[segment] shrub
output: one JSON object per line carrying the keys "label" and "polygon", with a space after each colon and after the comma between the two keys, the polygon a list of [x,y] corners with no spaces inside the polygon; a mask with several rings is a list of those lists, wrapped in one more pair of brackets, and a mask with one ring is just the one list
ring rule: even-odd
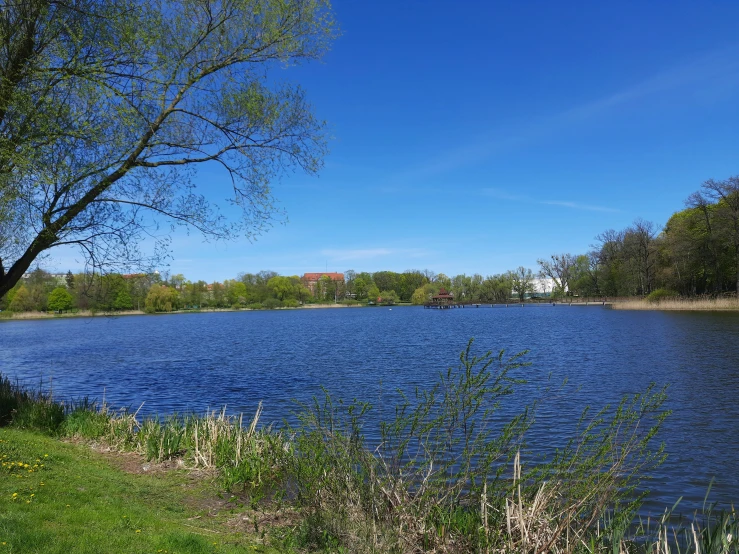
{"label": "shrub", "polygon": [[[433,550],[455,542],[475,541],[481,522],[479,510],[481,496],[503,471],[506,461],[515,456],[525,431],[533,421],[533,411],[526,409],[503,426],[498,423],[499,400],[512,393],[513,384],[524,382],[513,377],[513,372],[524,365],[518,361],[520,354],[507,359],[502,351],[495,357],[490,352],[480,357],[471,355],[472,340],[461,355],[459,366],[441,374],[436,384],[426,391],[417,390],[411,400],[404,397],[395,411],[396,419],[380,424],[380,444],[376,448],[366,445],[362,431],[366,424],[364,417],[370,410],[370,404],[355,401],[349,404],[335,403],[327,393],[323,402],[315,401],[300,414],[302,426],[296,433],[296,450],[294,476],[299,500],[307,506],[326,535],[340,537],[356,534],[360,541],[379,546],[382,551],[401,551],[404,545],[414,545],[418,551]],[[359,548],[359,544],[348,544],[349,549]]]}
{"label": "shrub", "polygon": [[48,301],[48,308],[53,311],[60,312],[72,309],[74,301],[72,296],[65,287],[57,287],[49,294]]}
{"label": "shrub", "polygon": [[252,303],[247,305],[246,308],[253,310],[259,310],[263,309],[263,305],[262,304],[257,302],[258,303]]}
{"label": "shrub", "polygon": [[652,303],[658,303],[663,300],[672,299],[679,297],[679,293],[675,291],[667,289],[660,288],[653,291],[646,297],[647,302]]}
{"label": "shrub", "polygon": [[299,303],[296,299],[290,298],[283,300],[283,307],[290,308],[295,308],[299,306]]}
{"label": "shrub", "polygon": [[507,358],[504,353],[472,355],[470,342],[457,367],[439,375],[436,385],[402,400],[395,410],[395,418],[381,423],[379,445],[368,444],[363,435],[371,405],[361,402],[335,402],[327,392],[324,398],[304,407],[299,416],[301,425],[292,431],[295,439],[290,471],[299,504],[306,509],[311,528],[304,537],[331,538],[352,552],[489,551],[529,552],[564,551],[571,537],[582,537],[597,527],[615,534],[632,516],[642,497],[634,492],[643,474],[663,461],[662,449],[650,449],[650,442],[667,415],[661,408],[665,393],[649,391],[623,400],[613,411],[606,407],[591,418],[586,410],[574,437],[551,461],[526,470],[519,459],[525,433],[532,424],[536,405],[525,406],[518,414],[501,421],[501,400],[514,393],[514,385],[524,383],[514,375],[521,366],[520,354]]}
{"label": "shrub", "polygon": [[262,302],[262,306],[267,309],[275,309],[279,308],[283,306],[283,302],[278,299],[274,298],[267,298]]}

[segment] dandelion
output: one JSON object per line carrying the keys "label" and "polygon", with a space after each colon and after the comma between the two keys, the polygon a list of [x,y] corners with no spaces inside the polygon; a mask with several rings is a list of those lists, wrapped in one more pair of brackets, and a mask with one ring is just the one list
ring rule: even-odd
{"label": "dandelion", "polygon": [[17,492],[12,494],[13,498],[17,497],[18,493]]}
{"label": "dandelion", "polygon": [[141,533],[141,531],[142,530],[138,529],[134,532],[139,533]]}

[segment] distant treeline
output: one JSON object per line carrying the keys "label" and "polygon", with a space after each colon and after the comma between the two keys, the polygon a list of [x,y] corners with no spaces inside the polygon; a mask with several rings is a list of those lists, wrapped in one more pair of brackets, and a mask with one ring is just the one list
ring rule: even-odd
{"label": "distant treeline", "polygon": [[708,180],[685,201],[686,208],[673,214],[661,230],[654,223],[638,219],[632,225],[621,231],[608,230],[596,237],[596,243],[587,255],[575,256],[567,254],[555,255],[547,260],[538,260],[540,272],[554,279],[557,288],[583,295],[631,296],[647,295],[658,289],[665,289],[684,296],[734,294],[739,293],[739,175],[723,181]]}
{"label": "distant treeline", "polygon": [[739,291],[739,176],[722,181],[709,180],[686,200],[686,208],[674,214],[661,231],[654,223],[638,219],[630,226],[620,231],[608,230],[596,236],[592,250],[583,254],[555,254],[546,259],[537,260],[537,271],[523,267],[497,275],[447,275],[426,270],[362,272],[344,271],[344,281],[325,275],[316,282],[306,282],[298,276],[283,276],[271,271],[239,274],[236,279],[219,282],[189,281],[184,275],[134,274],[79,274],[53,275],[41,269],[32,272],[0,300],[0,309],[15,311],[64,311],[77,309],[98,311],[143,310],[154,312],[184,309],[293,307],[304,304],[334,302],[388,303],[403,302],[423,304],[443,288],[452,293],[457,301],[476,302],[506,302],[513,297],[520,300],[534,296],[560,297],[570,295],[597,297],[645,296],[657,290],[685,296],[735,294]]}

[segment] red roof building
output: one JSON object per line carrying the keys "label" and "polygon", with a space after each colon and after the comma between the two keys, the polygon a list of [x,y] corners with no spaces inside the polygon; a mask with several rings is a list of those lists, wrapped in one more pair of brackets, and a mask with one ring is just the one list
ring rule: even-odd
{"label": "red roof building", "polygon": [[302,278],[302,280],[306,286],[310,289],[313,294],[315,293],[316,286],[320,279],[325,276],[329,278],[332,282],[344,282],[344,273],[322,272],[324,273],[305,273]]}

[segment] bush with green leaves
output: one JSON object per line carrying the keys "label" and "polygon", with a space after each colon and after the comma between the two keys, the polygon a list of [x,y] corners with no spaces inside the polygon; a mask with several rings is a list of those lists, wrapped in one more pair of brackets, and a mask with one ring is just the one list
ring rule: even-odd
{"label": "bush with green leaves", "polygon": [[369,403],[335,401],[328,393],[302,408],[299,426],[292,431],[295,437],[291,472],[297,498],[314,527],[311,537],[330,537],[351,551],[481,551],[488,548],[515,551],[550,551],[564,549],[563,543],[610,522],[614,529],[632,516],[642,497],[636,490],[643,476],[663,461],[662,447],[652,447],[652,440],[667,414],[662,408],[665,393],[648,390],[642,395],[628,398],[612,410],[607,407],[591,417],[586,411],[571,441],[545,463],[540,460],[529,469],[521,461],[526,433],[534,422],[537,403],[525,404],[517,414],[503,418],[502,402],[525,382],[521,377],[523,353],[508,358],[504,352],[473,355],[471,340],[456,366],[441,374],[435,384],[405,396],[395,408],[395,417],[380,423],[378,444],[365,439],[372,407]]}
{"label": "bush with green leaves", "polygon": [[680,296],[678,292],[672,290],[660,288],[653,291],[646,297],[647,302],[652,303],[658,303],[663,300],[672,300],[677,298]]}
{"label": "bush with green leaves", "polygon": [[74,300],[72,296],[66,288],[67,287],[58,287],[53,289],[49,295],[47,303],[49,310],[60,312],[72,309],[74,305]]}
{"label": "bush with green leaves", "polygon": [[267,298],[262,301],[262,307],[266,309],[275,309],[283,307],[283,302],[276,298]]}

